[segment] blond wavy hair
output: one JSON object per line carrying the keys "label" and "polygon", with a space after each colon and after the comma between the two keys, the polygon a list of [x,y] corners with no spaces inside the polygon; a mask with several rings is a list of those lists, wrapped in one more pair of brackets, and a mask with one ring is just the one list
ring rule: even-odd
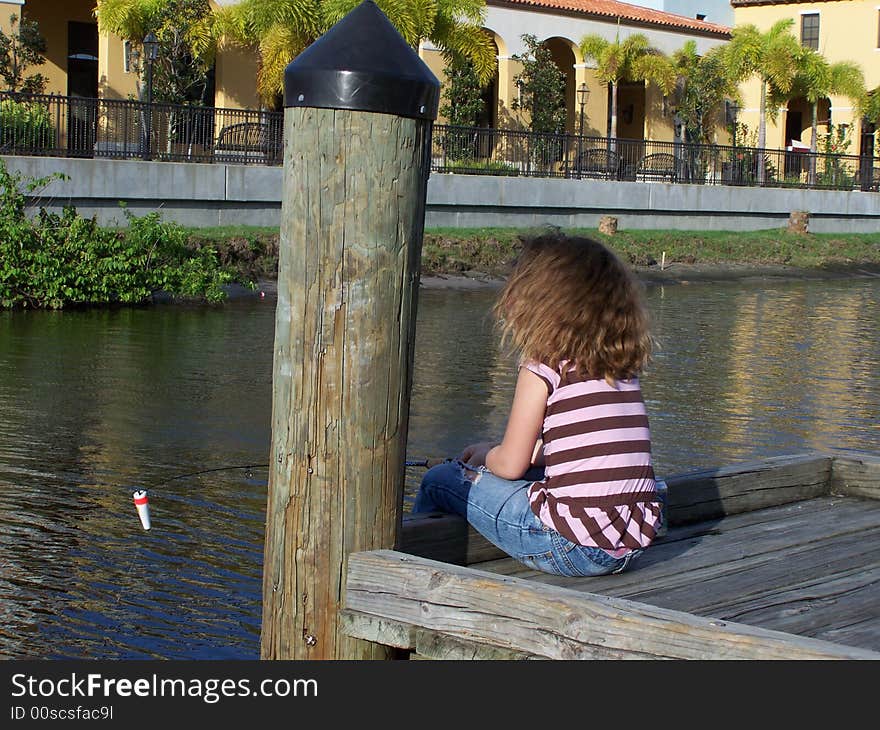
{"label": "blond wavy hair", "polygon": [[571,363],[581,378],[605,378],[610,384],[637,376],[650,362],[652,345],[646,309],[643,302],[641,286],[628,267],[601,243],[585,237],[567,235],[554,231],[524,239],[523,248],[494,308],[503,342],[514,345],[524,360],[536,360],[558,371],[563,362]]}

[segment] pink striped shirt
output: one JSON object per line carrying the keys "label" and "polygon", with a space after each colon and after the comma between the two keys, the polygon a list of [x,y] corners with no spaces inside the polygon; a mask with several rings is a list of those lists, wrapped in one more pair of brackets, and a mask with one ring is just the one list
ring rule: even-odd
{"label": "pink striped shirt", "polygon": [[649,425],[638,379],[622,380],[611,386],[603,379],[580,379],[563,365],[561,374],[543,364],[532,362],[524,365],[544,380],[549,390],[542,434],[546,477],[529,488],[530,506],[542,522],[577,544],[601,548],[617,558],[653,542],[659,528],[660,508],[655,488]]}

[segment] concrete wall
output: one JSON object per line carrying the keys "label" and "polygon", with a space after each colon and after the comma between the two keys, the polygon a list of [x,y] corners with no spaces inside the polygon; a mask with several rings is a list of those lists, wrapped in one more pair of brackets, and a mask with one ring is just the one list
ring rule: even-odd
{"label": "concrete wall", "polygon": [[[784,227],[792,210],[810,211],[812,232],[855,232],[880,233],[880,194],[874,193],[625,182],[434,174],[429,178],[426,227],[526,227],[546,225],[595,228],[602,215],[617,215],[621,229],[751,230]],[[72,203],[83,215],[96,215],[101,223],[126,225],[118,202],[124,199],[129,210],[139,215],[159,209],[165,219],[191,226],[246,225],[279,226],[283,170],[279,167],[20,157],[2,157],[8,168],[32,177],[43,177],[60,170],[71,178],[66,181],[55,181],[32,198],[36,205],[57,210]]]}

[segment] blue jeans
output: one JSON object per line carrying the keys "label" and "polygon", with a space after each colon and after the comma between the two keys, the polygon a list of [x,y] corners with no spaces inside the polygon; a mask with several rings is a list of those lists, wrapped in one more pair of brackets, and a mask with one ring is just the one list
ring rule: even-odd
{"label": "blue jeans", "polygon": [[532,469],[523,479],[511,481],[495,476],[484,467],[468,467],[458,460],[451,460],[430,468],[424,476],[414,503],[413,513],[443,512],[461,515],[487,539],[510,556],[529,568],[547,573],[566,576],[593,576],[622,572],[643,551],[637,550],[617,559],[599,548],[579,545],[570,541],[542,522],[531,510],[528,498],[528,487],[544,476],[541,469]]}

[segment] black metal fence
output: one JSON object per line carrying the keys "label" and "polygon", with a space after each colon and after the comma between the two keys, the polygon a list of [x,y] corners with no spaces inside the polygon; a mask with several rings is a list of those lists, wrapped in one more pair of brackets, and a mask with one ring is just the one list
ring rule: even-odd
{"label": "black metal fence", "polygon": [[432,171],[452,173],[666,182],[711,185],[769,186],[848,190],[858,189],[877,191],[880,184],[880,158],[854,155],[827,154],[798,150],[761,149],[741,146],[709,145],[533,133],[520,131],[470,128],[436,125],[434,129]]}
{"label": "black metal fence", "polygon": [[[797,187],[880,191],[880,158],[722,145],[705,145],[536,133],[521,131],[435,125],[432,140],[432,172],[448,173],[667,182],[712,185]],[[277,112],[143,103],[138,101],[4,93],[0,93],[0,154],[4,154],[279,165],[283,155],[283,112]]]}
{"label": "black metal fence", "polygon": [[278,165],[282,159],[283,113],[163,104],[148,104],[136,101],[71,97],[52,95],[22,95],[0,92],[0,154],[11,154],[126,159],[135,158],[166,161],[212,162]]}

